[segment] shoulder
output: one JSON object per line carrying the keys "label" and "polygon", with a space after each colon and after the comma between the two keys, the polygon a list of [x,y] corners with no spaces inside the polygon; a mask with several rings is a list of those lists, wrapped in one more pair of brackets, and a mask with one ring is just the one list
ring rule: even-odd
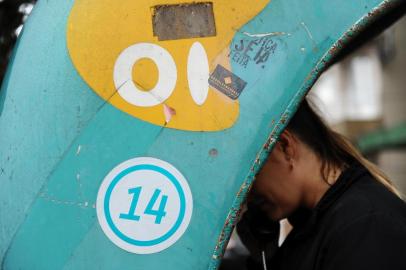
{"label": "shoulder", "polygon": [[406,206],[404,202],[375,179],[369,174],[365,174],[348,188],[338,199],[326,214],[324,227],[326,232],[322,248],[324,254],[323,259],[324,269],[405,269],[406,265],[404,259],[406,252],[404,245],[406,241]]}
{"label": "shoulder", "polygon": [[365,223],[371,222],[378,223],[383,222],[382,226],[387,226],[399,228],[399,226],[406,231],[406,203],[390,191],[382,184],[376,180],[368,172],[350,186],[337,200],[331,207],[326,215],[329,222],[332,227],[340,228],[361,226]]}
{"label": "shoulder", "polygon": [[405,269],[406,263],[404,259],[406,255],[406,250],[403,245],[406,241],[406,224],[404,220],[394,216],[390,213],[376,212],[370,212],[359,216],[342,224],[342,226],[338,226],[331,230],[322,247],[322,269]]}

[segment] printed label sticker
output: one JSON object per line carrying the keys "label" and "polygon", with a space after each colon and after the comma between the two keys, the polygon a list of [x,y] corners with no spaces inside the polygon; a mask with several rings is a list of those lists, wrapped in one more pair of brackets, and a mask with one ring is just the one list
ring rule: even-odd
{"label": "printed label sticker", "polygon": [[209,80],[210,85],[221,92],[226,95],[230,98],[234,100],[238,99],[239,96],[244,89],[247,83],[239,77],[219,64],[216,68],[210,77]]}

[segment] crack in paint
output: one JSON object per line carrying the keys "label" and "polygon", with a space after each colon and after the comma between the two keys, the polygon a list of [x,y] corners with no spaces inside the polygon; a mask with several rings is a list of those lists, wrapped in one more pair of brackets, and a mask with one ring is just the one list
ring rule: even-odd
{"label": "crack in paint", "polygon": [[75,206],[83,208],[95,208],[95,204],[89,205],[91,204],[87,201],[77,201],[61,200],[54,197],[50,196],[45,193],[42,193],[38,196],[41,198],[46,201],[59,205]]}
{"label": "crack in paint", "polygon": [[305,30],[308,36],[312,42],[313,44],[313,49],[316,50],[317,50],[317,44],[314,39],[312,34],[311,33],[311,32],[307,26],[304,22],[299,23],[301,24],[301,25]]}

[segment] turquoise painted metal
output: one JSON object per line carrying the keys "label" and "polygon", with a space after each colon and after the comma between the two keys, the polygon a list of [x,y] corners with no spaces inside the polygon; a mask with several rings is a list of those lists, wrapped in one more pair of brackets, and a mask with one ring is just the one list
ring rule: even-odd
{"label": "turquoise painted metal", "polygon": [[[93,92],[76,70],[68,53],[66,42],[67,22],[74,0],[40,1],[26,24],[17,46],[0,94],[0,253],[1,269],[217,269],[242,203],[255,175],[297,106],[319,75],[343,45],[381,15],[399,5],[402,1],[361,0],[357,1],[287,0],[273,0],[255,17],[236,32],[230,47],[235,48],[241,40],[250,41],[268,36],[277,45],[265,68],[252,62],[245,67],[230,60],[232,72],[248,83],[239,98],[239,118],[233,126],[222,131],[208,132],[183,131],[159,126],[138,119],[119,110]],[[166,161],[179,170],[187,180],[193,197],[193,212],[189,226],[177,242],[161,252],[145,255],[130,253],[114,245],[103,232],[97,219],[96,204],[97,194],[104,177],[121,162],[137,157],[152,157]]]}

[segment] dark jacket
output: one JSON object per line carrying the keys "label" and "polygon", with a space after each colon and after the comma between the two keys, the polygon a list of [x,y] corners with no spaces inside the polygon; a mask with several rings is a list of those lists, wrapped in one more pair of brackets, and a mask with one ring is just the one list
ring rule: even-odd
{"label": "dark jacket", "polygon": [[285,241],[268,264],[268,270],[310,269],[314,270],[357,269],[373,270],[377,269],[406,270],[406,204],[375,179],[366,169],[357,163],[344,171],[333,186],[328,190],[314,209],[310,210],[299,210],[289,218],[294,228]]}

